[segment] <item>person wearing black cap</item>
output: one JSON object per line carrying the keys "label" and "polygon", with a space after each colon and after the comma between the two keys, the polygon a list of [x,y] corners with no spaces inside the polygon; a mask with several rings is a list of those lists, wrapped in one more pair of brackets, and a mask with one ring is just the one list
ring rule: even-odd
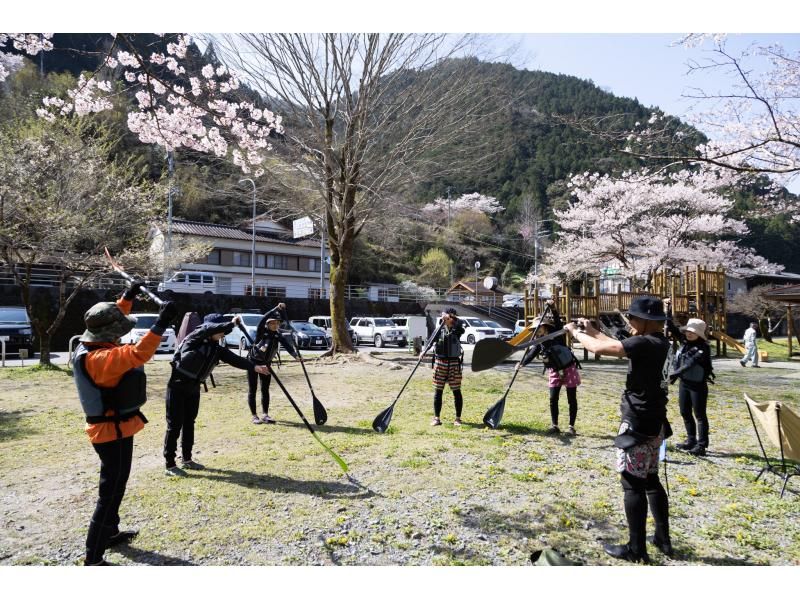
{"label": "person wearing black cap", "polygon": [[135,298],[142,288],[141,282],[135,280],[117,303],[101,302],[92,307],[83,315],[86,327],[72,360],[72,369],[80,403],[85,415],[87,435],[101,462],[98,499],[89,526],[86,541],[85,565],[102,566],[110,564],[103,558],[106,548],[131,541],[139,531],[120,529],[119,509],[124,496],[131,469],[133,452],[133,437],[144,428],[147,421],[140,409],[146,400],[146,378],[143,365],[152,358],[160,343],[165,330],[178,314],[176,306],[168,301],[161,306],[158,317],[148,332],[135,344],[120,345],[120,339],[136,325],[136,318],[129,315]]}
{"label": "person wearing black cap", "polygon": [[460,338],[464,332],[464,327],[458,318],[455,308],[448,308],[442,315],[443,324],[432,343],[435,343],[433,380],[434,388],[434,415],[431,425],[436,426],[441,425],[440,417],[442,406],[444,387],[449,384],[454,397],[455,413],[454,426],[462,426],[461,415],[463,404],[463,397],[460,389],[462,377],[462,366],[461,362],[463,351],[461,347]]}
{"label": "person wearing black cap", "polygon": [[[248,359],[255,364],[270,367],[281,345],[291,355],[296,359],[302,359],[279,330],[280,323],[283,318],[284,303],[279,303],[276,307],[264,314],[256,329],[256,336],[248,354]],[[275,424],[275,420],[268,415],[270,400],[270,394],[269,389],[272,377],[270,373],[262,374],[252,371],[248,371],[248,405],[250,409],[253,424]],[[259,419],[256,409],[256,393],[259,378],[261,382],[261,401],[263,416]]]}
{"label": "person wearing black cap", "polygon": [[[200,388],[220,360],[239,369],[264,373],[268,371],[265,366],[257,366],[247,359],[240,357],[225,347],[221,346],[219,341],[227,334],[231,332],[237,320],[229,321],[221,314],[209,314],[204,319],[204,323],[189,334],[178,347],[171,363],[172,371],[166,390],[166,417],[167,427],[165,435],[163,453],[166,464],[166,474],[170,476],[186,476],[184,469],[200,470],[205,467],[191,458],[194,441],[194,424],[199,411]],[[179,468],[176,463],[177,441],[181,438],[182,463],[183,469]]]}
{"label": "person wearing black cap", "polygon": [[633,562],[649,562],[646,546],[646,525],[648,502],[655,522],[653,545],[669,557],[673,553],[669,533],[668,498],[658,476],[659,451],[668,427],[666,412],[669,364],[667,358],[670,344],[663,334],[665,317],[662,300],[649,297],[639,297],[632,302],[627,315],[632,331],[632,336],[621,341],[606,336],[593,327],[590,321],[583,319],[577,324],[571,322],[566,326],[572,336],[594,354],[629,358],[629,366],[620,406],[621,424],[615,442],[617,449],[617,467],[624,492],[624,504],[629,533],[629,543],[620,545],[605,544],[604,549],[611,556]]}

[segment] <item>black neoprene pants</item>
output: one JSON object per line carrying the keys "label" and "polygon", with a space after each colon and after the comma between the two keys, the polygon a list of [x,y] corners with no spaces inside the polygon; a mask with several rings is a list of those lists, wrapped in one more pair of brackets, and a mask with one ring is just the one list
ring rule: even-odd
{"label": "black neoprene pants", "polygon": [[638,555],[646,554],[646,524],[648,505],[655,521],[655,538],[660,541],[669,541],[669,515],[668,498],[657,474],[650,474],[645,478],[639,478],[625,471],[621,475],[621,482],[624,492],[624,507],[629,530],[629,546],[631,551]]}
{"label": "black neoprene pants", "polygon": [[704,382],[695,386],[681,382],[679,389],[679,409],[685,425],[687,434],[687,440],[689,444],[697,444],[707,449],[709,443],[709,424],[707,413],[708,385]]}
{"label": "black neoprene pants", "polygon": [[[574,426],[578,409],[577,398],[577,387],[569,387],[566,389],[569,411],[569,425]],[[550,405],[551,421],[553,425],[558,425],[559,411],[559,398],[561,387],[550,387]]]}
{"label": "black neoprene pants", "polygon": [[192,460],[192,452],[194,441],[194,426],[199,411],[200,395],[200,387],[193,385],[189,387],[173,388],[168,386],[166,392],[166,428],[163,453],[167,469],[176,466],[175,460],[178,437],[181,441],[182,460],[187,461]]}
{"label": "black neoprene pants", "polygon": [[92,445],[100,459],[101,463],[98,500],[89,527],[86,542],[86,564],[94,564],[102,560],[108,540],[113,535],[119,531],[118,526],[120,521],[119,510],[125,491],[132,464],[133,444],[133,436],[121,439]]}
{"label": "black neoprene pants", "polygon": [[[460,419],[463,406],[463,397],[460,389],[453,390],[456,417]],[[443,396],[443,389],[436,389],[434,396],[434,408],[435,416],[439,417],[441,413]]]}
{"label": "black neoprene pants", "polygon": [[269,388],[271,383],[271,375],[258,374],[254,371],[248,370],[247,374],[248,378],[248,405],[252,415],[256,415],[256,389],[260,377],[261,387],[261,403],[263,414],[267,415],[269,410],[270,398],[270,392]]}

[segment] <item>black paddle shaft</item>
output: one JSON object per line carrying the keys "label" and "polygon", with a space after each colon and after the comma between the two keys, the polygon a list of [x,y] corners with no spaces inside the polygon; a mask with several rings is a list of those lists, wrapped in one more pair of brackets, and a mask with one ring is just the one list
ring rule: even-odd
{"label": "black paddle shaft", "polygon": [[295,410],[301,418],[303,422],[311,433],[314,434],[314,430],[300,409],[291,396],[286,388],[277,376],[272,368],[270,368],[270,372],[273,378],[287,398],[292,405]]}
{"label": "black paddle shaft", "polygon": [[[318,425],[325,425],[328,416],[325,408],[317,397],[315,393],[300,352],[299,347],[293,335],[290,335],[292,340],[292,345],[293,345],[308,385],[312,398],[315,417],[315,423]],[[289,322],[288,315],[285,309],[282,310],[283,319],[289,329],[291,330],[291,326]]]}
{"label": "black paddle shaft", "polygon": [[433,345],[437,336],[444,325],[444,319],[434,331],[430,338],[423,349],[417,362],[411,373],[395,399],[395,403],[397,401],[408,384],[427,353]]}
{"label": "black paddle shaft", "polygon": [[[105,254],[112,268],[126,280],[131,283],[135,282],[134,277],[127,273],[113,258],[107,248],[105,248]],[[141,292],[145,294],[159,306],[163,305],[164,301],[149,289],[143,286],[140,286]]]}

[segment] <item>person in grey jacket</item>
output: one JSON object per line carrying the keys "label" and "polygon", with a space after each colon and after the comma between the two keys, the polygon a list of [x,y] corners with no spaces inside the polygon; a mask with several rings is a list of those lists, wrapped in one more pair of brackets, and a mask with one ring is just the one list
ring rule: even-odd
{"label": "person in grey jacket", "polygon": [[685,442],[677,444],[676,448],[697,456],[704,456],[709,443],[709,424],[707,415],[708,381],[713,382],[714,375],[709,346],[706,340],[706,322],[697,318],[690,318],[685,326],[679,328],[685,339],[675,356],[670,377],[670,384],[679,379],[679,407],[687,432],[687,438]]}

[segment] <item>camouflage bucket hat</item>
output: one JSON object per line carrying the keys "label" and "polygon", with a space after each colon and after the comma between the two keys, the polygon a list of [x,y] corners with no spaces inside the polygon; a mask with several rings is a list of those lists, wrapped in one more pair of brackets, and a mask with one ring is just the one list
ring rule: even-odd
{"label": "camouflage bucket hat", "polygon": [[102,302],[94,305],[84,314],[84,319],[87,329],[79,339],[83,342],[114,342],[129,332],[136,325],[136,318],[124,315],[116,304],[112,302]]}

